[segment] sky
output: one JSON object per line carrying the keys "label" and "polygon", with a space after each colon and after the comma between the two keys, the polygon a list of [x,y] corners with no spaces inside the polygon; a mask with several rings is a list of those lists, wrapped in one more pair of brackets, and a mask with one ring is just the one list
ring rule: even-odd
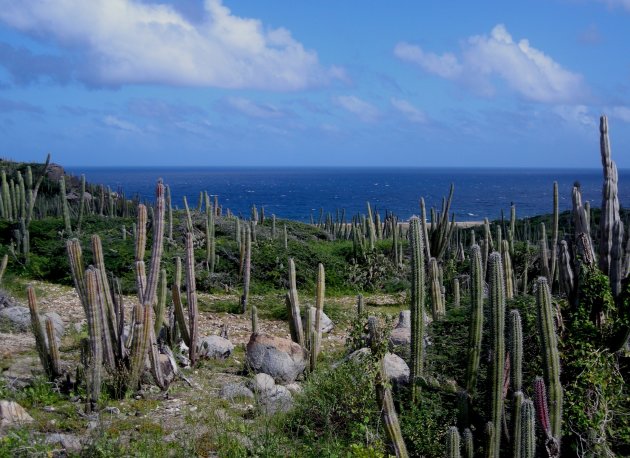
{"label": "sky", "polygon": [[55,162],[68,166],[279,166],[528,167],[599,168],[599,115],[608,115],[613,158],[621,169],[630,167],[630,0],[431,1],[315,0],[232,1],[227,0],[0,0],[0,157],[41,162],[49,151]]}

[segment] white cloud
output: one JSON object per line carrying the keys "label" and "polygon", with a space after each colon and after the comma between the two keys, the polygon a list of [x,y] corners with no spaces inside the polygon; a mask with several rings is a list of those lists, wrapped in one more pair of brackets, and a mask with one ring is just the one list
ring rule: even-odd
{"label": "white cloud", "polygon": [[108,115],[103,118],[103,123],[108,126],[116,129],[125,131],[130,132],[139,133],[140,129],[135,125],[131,122],[125,121],[117,117],[112,115]]}
{"label": "white cloud", "polygon": [[155,84],[284,90],[295,90],[323,84],[333,79],[344,78],[343,68],[324,69],[319,63],[316,52],[306,49],[284,28],[266,28],[259,20],[234,16],[219,0],[205,0],[205,17],[198,22],[190,22],[171,6],[154,3],[142,3],[132,0],[20,0],[0,0],[0,20],[12,27],[43,39],[53,37],[59,45],[79,55],[85,66],[78,71],[79,78],[91,84],[115,85],[130,84]]}
{"label": "white cloud", "polygon": [[598,0],[601,2],[605,3],[610,7],[620,7],[630,11],[630,0]]}
{"label": "white cloud", "polygon": [[630,123],[630,107],[622,106],[616,106],[610,108],[607,110],[611,117],[613,117],[622,120],[622,121]]}
{"label": "white cloud", "polygon": [[515,42],[504,26],[500,24],[492,29],[490,36],[480,35],[470,37],[464,44],[459,58],[449,52],[440,56],[423,51],[420,47],[400,42],[394,49],[394,54],[401,59],[413,62],[428,72],[449,79],[472,86],[486,95],[492,95],[495,91],[493,79],[499,78],[511,89],[527,99],[540,102],[553,103],[573,103],[583,98],[586,91],[582,76],[567,70],[543,52],[531,46],[526,38]]}
{"label": "white cloud", "polygon": [[423,51],[419,46],[408,44],[410,43],[402,42],[396,45],[394,49],[395,56],[402,60],[417,64],[423,68],[427,72],[436,74],[444,78],[451,79],[458,77],[462,73],[462,68],[455,55],[448,53],[440,55]]}
{"label": "white cloud", "polygon": [[577,105],[571,106],[567,105],[555,106],[553,111],[566,122],[581,127],[596,127],[596,119],[589,111],[588,107],[581,105]]}
{"label": "white cloud", "polygon": [[270,119],[283,117],[287,114],[279,109],[271,105],[261,104],[256,103],[246,98],[240,97],[231,97],[226,99],[226,102],[229,107],[249,117],[265,119]]}
{"label": "white cloud", "polygon": [[371,104],[355,96],[339,96],[335,98],[336,103],[346,110],[356,115],[361,120],[364,122],[373,122],[377,120],[379,116],[379,110]]}
{"label": "white cloud", "polygon": [[390,101],[393,106],[399,111],[406,116],[409,121],[416,123],[427,123],[427,117],[424,112],[423,112],[414,106],[406,100],[393,98]]}

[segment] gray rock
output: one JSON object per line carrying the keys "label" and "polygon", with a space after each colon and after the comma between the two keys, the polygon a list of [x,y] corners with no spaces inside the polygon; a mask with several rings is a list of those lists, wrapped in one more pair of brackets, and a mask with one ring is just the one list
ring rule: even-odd
{"label": "gray rock", "polygon": [[109,414],[114,415],[118,415],[121,413],[119,408],[112,406],[108,406],[103,409],[103,412]]}
{"label": "gray rock", "polygon": [[234,349],[234,345],[228,340],[217,335],[209,335],[211,336],[204,337],[200,339],[199,348],[199,356],[202,357],[216,359],[227,359],[232,353]]}
{"label": "gray rock", "polygon": [[[29,308],[17,305],[0,309],[0,320],[5,320],[12,324],[16,329],[22,332],[27,332],[31,330],[31,320]],[[45,327],[45,323],[48,317],[52,320],[57,344],[59,344],[64,331],[64,323],[60,316],[54,312],[48,312],[40,315],[40,319],[45,337],[46,337]]]}
{"label": "gray rock", "polygon": [[64,449],[69,452],[77,452],[81,451],[83,445],[81,440],[78,436],[69,434],[56,433],[52,433],[45,436],[44,443],[46,444],[53,445],[58,444]]}
{"label": "gray rock", "polygon": [[10,307],[18,305],[16,301],[3,290],[0,290],[0,309],[8,307]]}
{"label": "gray rock", "polygon": [[285,387],[281,385],[275,385],[275,387],[271,390],[264,392],[259,399],[259,403],[264,413],[271,415],[277,412],[285,412],[291,409],[293,403],[293,399],[290,391]]}
{"label": "gray rock", "polygon": [[386,353],[384,360],[385,371],[388,378],[391,382],[400,385],[405,385],[409,383],[410,370],[406,362],[398,356],[392,353]]}
{"label": "gray rock", "polygon": [[301,385],[295,382],[285,385],[285,387],[293,394],[299,394],[303,392],[303,389]]}
{"label": "gray rock", "polygon": [[[396,355],[389,352],[385,354],[384,359],[385,372],[390,382],[397,384],[407,384],[409,381],[410,370],[407,364],[403,359]],[[367,348],[362,348],[350,354],[346,359],[359,361],[371,354],[371,350]]]}
{"label": "gray rock", "polygon": [[255,393],[264,393],[273,390],[276,385],[274,379],[270,375],[263,373],[258,373],[249,383],[249,388]]}
{"label": "gray rock", "polygon": [[24,424],[34,422],[33,418],[28,414],[24,408],[14,401],[0,400],[0,427],[15,426],[19,426]]}
{"label": "gray rock", "polygon": [[399,313],[398,324],[394,327],[396,328],[411,328],[411,311],[409,310],[404,310]]}
{"label": "gray rock", "polygon": [[251,337],[247,345],[246,352],[246,357],[249,367],[256,373],[265,373],[273,377],[276,382],[290,383],[294,381],[304,370],[306,366],[306,354],[300,345],[288,339],[273,336],[261,333],[254,333]]}
{"label": "gray rock", "polygon": [[[326,314],[322,310],[320,326],[322,333],[327,333],[331,332],[334,327],[334,324]],[[314,327],[316,312],[316,307],[310,307],[311,315],[312,322]],[[303,327],[307,326],[306,325],[305,312],[303,312],[302,323]]]}
{"label": "gray rock", "polygon": [[220,398],[232,401],[237,398],[243,398],[254,399],[254,393],[242,383],[228,383],[222,387],[219,394]]}

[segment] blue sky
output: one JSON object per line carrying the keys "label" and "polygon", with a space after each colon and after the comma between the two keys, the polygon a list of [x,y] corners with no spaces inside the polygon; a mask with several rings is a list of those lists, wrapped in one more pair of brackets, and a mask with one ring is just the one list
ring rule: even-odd
{"label": "blue sky", "polygon": [[462,2],[286,0],[258,1],[181,0],[169,2],[153,0],[0,0],[0,156],[20,160],[40,160],[51,151],[54,161],[65,165],[166,165],[171,166],[254,165],[599,167],[598,116],[608,114],[614,158],[620,168],[630,167],[630,0],[555,0],[520,2],[488,1]]}

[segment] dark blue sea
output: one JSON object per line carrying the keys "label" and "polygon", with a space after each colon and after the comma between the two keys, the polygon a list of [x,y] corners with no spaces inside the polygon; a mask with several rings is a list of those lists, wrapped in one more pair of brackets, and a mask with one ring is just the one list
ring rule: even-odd
{"label": "dark blue sea", "polygon": [[[75,175],[85,174],[88,182],[108,185],[114,190],[123,189],[127,196],[139,195],[142,199],[153,199],[156,180],[161,177],[171,188],[173,203],[181,208],[183,195],[188,197],[189,205],[196,206],[200,190],[219,197],[220,203],[234,213],[248,216],[252,204],[265,207],[266,215],[275,214],[280,218],[308,221],[312,212],[317,220],[320,208],[334,213],[338,209],[345,209],[348,217],[359,212],[365,213],[367,200],[382,213],[389,209],[405,220],[419,212],[419,198],[424,197],[427,207],[440,206],[442,197],[448,194],[450,184],[454,182],[455,190],[452,209],[458,221],[474,221],[486,218],[499,218],[502,208],[508,218],[511,202],[515,204],[519,218],[552,212],[552,189],[554,181],[558,181],[561,211],[571,208],[571,190],[574,182],[579,181],[582,187],[583,197],[595,207],[601,206],[602,169],[587,170],[583,169],[468,169],[446,168],[196,168],[106,168],[72,167],[67,171]],[[620,170],[619,194],[621,205],[630,205],[630,170]]]}

